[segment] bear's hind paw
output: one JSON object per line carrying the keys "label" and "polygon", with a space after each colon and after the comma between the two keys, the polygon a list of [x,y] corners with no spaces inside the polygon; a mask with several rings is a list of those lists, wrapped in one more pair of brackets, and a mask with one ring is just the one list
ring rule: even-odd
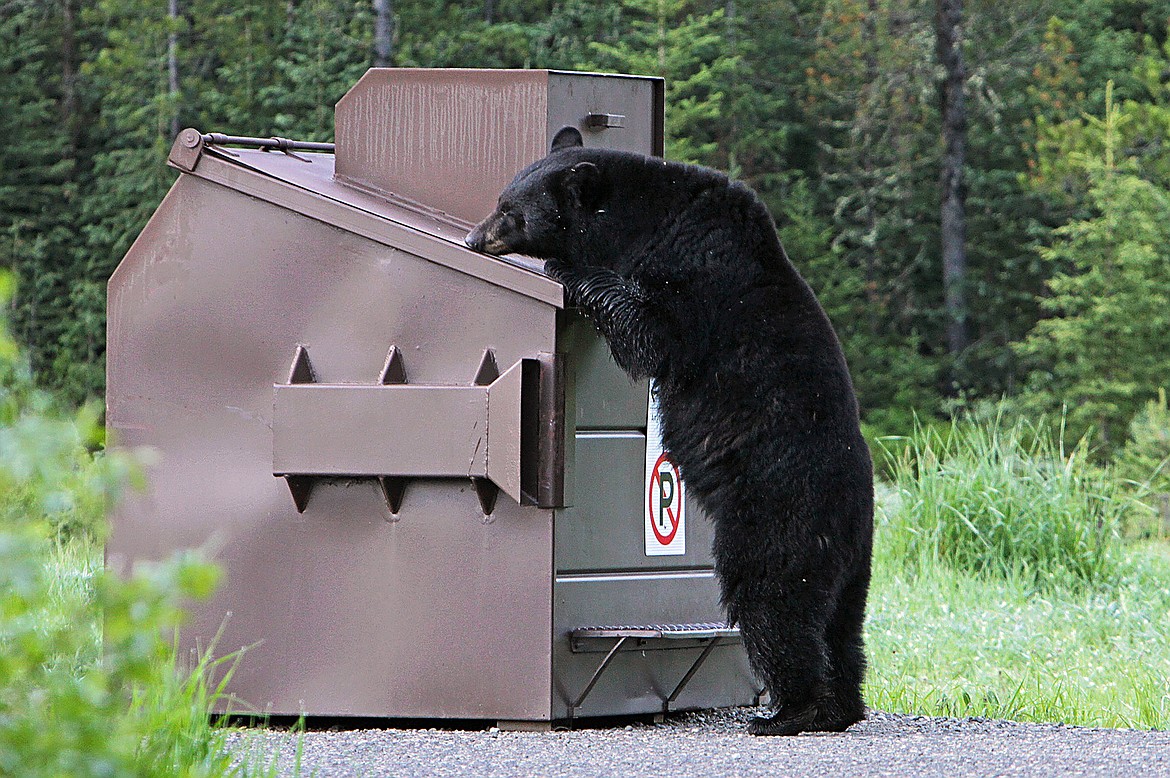
{"label": "bear's hind paw", "polygon": [[864,719],[864,710],[860,715],[842,714],[836,715],[818,710],[818,706],[811,706],[792,713],[787,707],[776,712],[770,717],[755,717],[748,723],[748,732],[753,735],[768,736],[790,736],[805,732],[843,732],[853,724]]}
{"label": "bear's hind paw", "polygon": [[815,706],[810,706],[794,713],[787,709],[782,709],[769,717],[754,717],[749,723],[747,729],[750,734],[760,736],[792,736],[811,729],[816,717],[817,710]]}

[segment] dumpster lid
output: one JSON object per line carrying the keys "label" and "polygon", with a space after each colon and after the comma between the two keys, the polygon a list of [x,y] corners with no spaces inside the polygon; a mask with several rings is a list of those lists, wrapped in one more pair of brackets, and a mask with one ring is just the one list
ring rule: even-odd
{"label": "dumpster lid", "polygon": [[205,136],[192,128],[179,134],[167,162],[179,170],[285,208],[508,289],[559,308],[564,308],[564,287],[544,274],[542,261],[517,255],[495,257],[475,252],[465,246],[462,239],[474,225],[398,196],[372,192],[334,180],[334,155],[329,153],[228,148],[205,142]]}

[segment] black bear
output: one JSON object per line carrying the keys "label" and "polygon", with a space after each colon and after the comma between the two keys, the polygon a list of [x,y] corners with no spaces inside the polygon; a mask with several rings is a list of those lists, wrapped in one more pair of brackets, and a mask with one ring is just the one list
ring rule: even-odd
{"label": "black bear", "polygon": [[865,716],[860,689],[865,667],[862,632],[870,574],[873,522],[872,463],[859,427],[858,408],[841,346],[823,309],[782,248],[768,210],[749,188],[714,170],[630,153],[584,148],[580,132],[567,126],[555,136],[550,154],[521,171],[500,196],[496,210],[466,237],[469,247],[491,254],[519,253],[546,260],[546,272],[563,283],[569,300],[590,317],[607,341],[617,363],[633,378],[652,377],[658,392],[664,443],[714,525],[713,554],[729,623],[739,625],[752,667],[770,694],[774,714],[751,721],[750,733],[784,735],[807,731],[841,731]]}

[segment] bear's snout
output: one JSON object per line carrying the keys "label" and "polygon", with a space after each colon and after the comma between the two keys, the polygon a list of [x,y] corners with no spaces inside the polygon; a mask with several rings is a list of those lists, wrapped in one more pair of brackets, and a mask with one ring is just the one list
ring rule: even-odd
{"label": "bear's snout", "polygon": [[481,253],[486,242],[484,232],[481,227],[477,227],[468,233],[464,240],[465,244],[470,248]]}
{"label": "bear's snout", "polygon": [[500,220],[497,214],[493,214],[474,228],[464,239],[465,244],[470,248],[476,251],[496,256],[510,252],[513,248],[507,241],[502,239],[500,235]]}

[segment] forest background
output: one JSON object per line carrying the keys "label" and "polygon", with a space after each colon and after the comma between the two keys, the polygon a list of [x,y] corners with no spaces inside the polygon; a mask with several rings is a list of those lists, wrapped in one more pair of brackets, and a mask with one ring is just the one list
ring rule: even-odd
{"label": "forest background", "polygon": [[974,715],[1107,726],[1170,727],[1170,543],[1170,412],[1163,389],[1170,379],[1170,0],[722,0],[395,2],[391,0],[0,0],[0,646],[0,774],[75,775],[275,774],[264,752],[243,766],[208,714],[224,686],[208,686],[212,654],[191,672],[166,635],[181,619],[178,605],[215,589],[217,569],[186,553],[124,581],[103,569],[104,510],[126,486],[142,486],[150,452],[103,452],[105,282],[176,177],[164,158],[180,128],[330,141],[334,103],[371,66],[568,68],[659,75],[667,80],[667,156],[722,168],[758,190],[775,217],[783,242],[830,314],[848,355],[869,439],[896,455],[880,458],[874,574],[867,628],[866,702],[875,709],[931,715]]}
{"label": "forest background", "polygon": [[[562,68],[660,75],[667,84],[667,156],[725,169],[757,190],[774,214],[784,243],[833,319],[851,363],[868,432],[873,436],[908,432],[914,414],[928,420],[1004,398],[1020,413],[1063,412],[1073,438],[1090,433],[1096,452],[1118,453],[1138,416],[1158,412],[1157,393],[1170,376],[1170,106],[1170,0],[1033,0],[1024,4],[970,0],[958,25],[955,0],[724,0],[401,2],[376,0],[0,0],[0,264],[18,277],[8,316],[36,380],[68,405],[103,396],[105,282],[176,176],[163,162],[175,133],[185,126],[237,134],[331,141],[334,102],[371,66]],[[957,200],[961,218],[944,229],[941,204]]]}

